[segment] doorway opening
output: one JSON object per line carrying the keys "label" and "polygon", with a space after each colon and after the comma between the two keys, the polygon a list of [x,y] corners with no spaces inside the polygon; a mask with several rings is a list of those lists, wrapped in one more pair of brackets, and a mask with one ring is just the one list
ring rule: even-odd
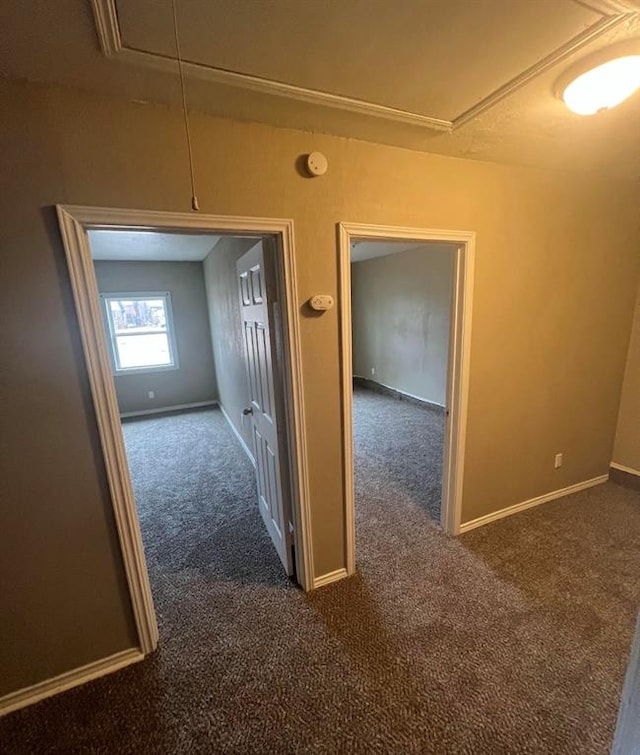
{"label": "doorway opening", "polygon": [[312,589],[312,574],[302,396],[298,381],[300,352],[295,309],[296,296],[291,221],[70,207],[57,208],[69,268],[109,485],[142,655],[153,651],[159,639],[147,565],[160,585],[184,573],[201,573],[212,578],[267,579],[266,572],[291,576],[305,589]]}
{"label": "doorway opening", "polygon": [[474,243],[474,233],[347,224],[340,224],[341,312],[345,497],[346,549],[347,572],[353,574],[356,567],[356,501],[380,499],[398,506],[398,512],[390,514],[384,505],[377,514],[367,513],[364,519],[380,521],[380,512],[391,527],[393,515],[402,516],[402,506],[421,509],[429,520],[451,535],[459,533],[467,401]]}

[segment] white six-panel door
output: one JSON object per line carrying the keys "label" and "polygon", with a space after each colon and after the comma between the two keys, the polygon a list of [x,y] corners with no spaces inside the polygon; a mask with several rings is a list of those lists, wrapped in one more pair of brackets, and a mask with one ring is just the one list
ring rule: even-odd
{"label": "white six-panel door", "polygon": [[259,510],[288,576],[293,573],[290,524],[291,519],[286,460],[285,436],[281,431],[284,426],[283,407],[277,358],[276,330],[274,320],[276,301],[275,271],[266,256],[263,243],[260,242],[237,261],[240,295],[240,304],[250,396],[250,403],[243,411],[250,421],[255,451]]}

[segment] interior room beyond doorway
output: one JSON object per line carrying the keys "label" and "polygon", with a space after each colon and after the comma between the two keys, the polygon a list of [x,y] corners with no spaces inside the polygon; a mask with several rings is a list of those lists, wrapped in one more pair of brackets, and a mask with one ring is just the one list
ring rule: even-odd
{"label": "interior room beyond doorway", "polygon": [[434,524],[440,524],[453,286],[456,244],[354,239],[351,244],[351,288],[353,400],[356,518],[372,514],[363,510],[372,505],[371,485],[378,491],[376,496],[401,517],[406,506],[419,508]]}
{"label": "interior room beyond doorway", "polygon": [[[283,553],[269,528],[276,514],[286,548],[295,528],[282,526],[283,511],[272,514],[270,507],[285,500],[290,506],[286,421],[282,388],[282,354],[270,353],[275,334],[270,309],[281,294],[275,243],[268,237],[102,229],[87,232],[99,297],[105,343],[122,425],[122,434],[154,597],[161,617],[172,614],[176,596],[170,586],[175,579],[186,580],[196,592],[205,592],[212,576],[233,581],[281,581],[292,573],[293,557]],[[283,431],[272,454],[273,444],[261,447],[256,423],[265,411]],[[275,460],[267,469],[270,454]]]}

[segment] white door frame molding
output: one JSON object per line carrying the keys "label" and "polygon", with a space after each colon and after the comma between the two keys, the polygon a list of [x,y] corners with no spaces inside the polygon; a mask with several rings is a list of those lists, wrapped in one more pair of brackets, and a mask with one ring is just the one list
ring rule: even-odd
{"label": "white door frame molding", "polygon": [[293,220],[108,208],[58,205],[57,212],[68,265],[108,480],[141,652],[148,655],[158,644],[158,631],[137,513],[129,473],[94,267],[87,231],[97,229],[128,229],[176,231],[256,236],[261,235],[275,238],[281,265],[285,298],[283,335],[285,339],[287,427],[293,488],[293,510],[295,522],[297,578],[304,590],[313,589],[313,567],[307,457],[302,380],[300,334],[298,319]]}
{"label": "white door frame molding", "polygon": [[447,420],[444,445],[441,525],[447,534],[456,535],[460,533],[461,510],[467,417],[475,246],[475,232],[388,226],[344,222],[338,224],[340,255],[340,316],[341,338],[342,414],[344,449],[346,560],[348,574],[355,574],[355,511],[353,453],[352,404],[352,326],[351,303],[351,244],[353,239],[428,242],[454,243],[459,246],[451,251],[455,255],[451,312],[449,360],[447,382]]}

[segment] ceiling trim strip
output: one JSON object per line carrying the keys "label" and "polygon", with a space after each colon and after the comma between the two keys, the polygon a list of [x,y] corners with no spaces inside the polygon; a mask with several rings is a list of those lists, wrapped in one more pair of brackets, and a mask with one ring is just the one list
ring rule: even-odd
{"label": "ceiling trim strip", "polygon": [[[297,86],[278,81],[184,60],[183,68],[189,75],[208,81],[324,106],[440,131],[450,132],[453,126],[450,121],[349,97]],[[121,61],[174,73],[177,69],[177,62],[174,58],[125,46],[122,41],[115,0],[91,0],[99,42],[105,56]]]}
{"label": "ceiling trim strip", "polygon": [[497,89],[478,103],[464,112],[453,120],[453,130],[458,129],[505,98],[514,93],[539,76],[543,73],[571,55],[575,52],[622,23],[629,20],[636,14],[630,13],[613,16],[607,16],[588,27],[580,34],[574,37],[545,57]]}
{"label": "ceiling trim strip", "polygon": [[572,0],[577,4],[604,15],[612,15],[638,12],[640,5],[638,0]]}
{"label": "ceiling trim strip", "polygon": [[91,0],[96,29],[101,49],[105,56],[112,57],[120,52],[123,48],[116,8],[115,0]]}
{"label": "ceiling trim strip", "polygon": [[[183,59],[183,70],[189,75],[200,79],[225,85],[282,97],[394,121],[448,132],[452,131],[452,123],[449,121],[366,101],[293,85],[278,81],[216,67],[199,64]],[[126,47],[122,47],[117,55],[117,59],[152,67],[159,70],[175,72],[177,68],[177,61],[171,57]]]}
{"label": "ceiling trim strip", "polygon": [[[637,16],[636,12],[624,12],[609,16],[602,12],[602,18],[552,52],[544,58],[494,91],[451,121],[359,99],[294,85],[279,81],[188,61],[183,61],[184,70],[190,75],[207,81],[323,106],[414,126],[450,133],[471,121],[576,51],[615,27]],[[118,20],[116,0],[91,0],[99,44],[105,56],[124,62],[167,72],[177,72],[177,61],[172,57],[128,47],[123,44]],[[622,0],[604,0],[610,3]]]}

